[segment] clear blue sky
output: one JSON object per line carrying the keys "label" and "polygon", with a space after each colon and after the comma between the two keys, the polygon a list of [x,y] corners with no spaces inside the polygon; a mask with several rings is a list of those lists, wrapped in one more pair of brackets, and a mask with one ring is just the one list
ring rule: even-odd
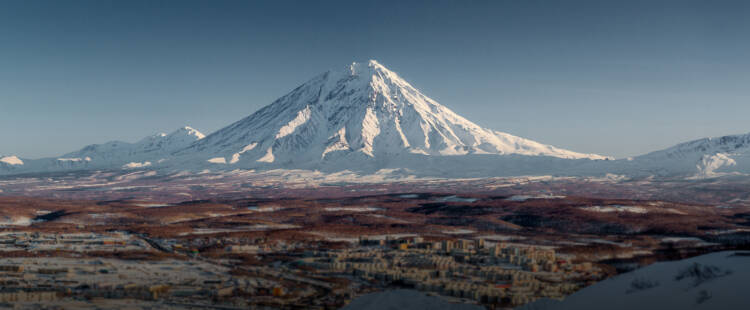
{"label": "clear blue sky", "polygon": [[636,155],[695,138],[750,132],[750,1],[397,1],[4,1],[0,1],[0,154],[15,154],[30,158],[59,155],[89,144],[114,140],[135,141],[147,135],[189,125],[207,134],[256,111],[315,75],[357,60],[377,59],[431,97],[479,125],[577,151],[622,157]]}

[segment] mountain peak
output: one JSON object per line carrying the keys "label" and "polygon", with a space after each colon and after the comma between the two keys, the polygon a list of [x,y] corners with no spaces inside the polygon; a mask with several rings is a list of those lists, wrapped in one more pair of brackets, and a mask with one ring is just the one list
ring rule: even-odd
{"label": "mountain peak", "polygon": [[351,75],[358,75],[366,73],[371,73],[376,71],[393,72],[375,60],[372,59],[365,62],[353,62],[348,68]]}
{"label": "mountain peak", "polygon": [[583,154],[556,148],[512,135],[483,128],[462,117],[425,95],[376,60],[350,63],[344,70],[330,71],[314,78],[249,116],[206,137],[180,153],[202,152],[201,159],[212,163],[225,162],[249,167],[271,164],[291,167],[342,158],[377,158],[386,160],[401,156],[448,156],[473,154],[547,156],[571,159],[604,159],[605,157],[593,154]]}
{"label": "mountain peak", "polygon": [[24,164],[22,160],[16,156],[14,155],[10,155],[12,156],[0,156],[0,162],[3,163],[10,165],[16,166],[17,165],[22,165]]}
{"label": "mountain peak", "polygon": [[206,136],[197,130],[189,126],[185,126],[180,128],[169,134],[169,136],[185,135],[194,137],[198,140],[202,139]]}
{"label": "mountain peak", "polygon": [[163,132],[151,135],[144,138],[136,143],[152,143],[152,141],[171,140],[190,140],[192,141],[199,140],[205,137],[205,135],[189,126],[185,126],[175,130],[168,134]]}
{"label": "mountain peak", "polygon": [[354,62],[347,66],[345,70],[329,71],[329,74],[324,75],[324,79],[328,80],[339,85],[346,85],[348,89],[355,88],[368,88],[377,91],[387,90],[387,88],[379,87],[377,85],[389,85],[399,87],[412,87],[396,73],[375,60],[370,60],[366,62]]}
{"label": "mountain peak", "polygon": [[663,150],[655,151],[644,155],[638,156],[644,158],[668,157],[671,158],[680,158],[697,154],[709,154],[733,152],[750,149],[750,133],[745,134],[729,135],[718,137],[708,137],[681,143]]}

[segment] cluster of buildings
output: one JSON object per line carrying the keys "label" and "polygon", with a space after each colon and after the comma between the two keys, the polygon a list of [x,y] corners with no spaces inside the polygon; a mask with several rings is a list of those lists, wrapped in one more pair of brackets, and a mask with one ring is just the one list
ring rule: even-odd
{"label": "cluster of buildings", "polygon": [[381,283],[386,286],[391,284],[402,285],[446,296],[470,300],[479,304],[510,306],[525,304],[539,298],[550,298],[561,299],[579,289],[588,279],[603,277],[601,271],[590,264],[573,264],[568,260],[557,257],[553,249],[522,245],[511,245],[487,242],[483,239],[470,239],[427,241],[420,237],[371,240],[361,237],[357,247],[341,250],[317,251],[298,261],[300,265],[315,269],[322,274],[351,276],[362,281]]}
{"label": "cluster of buildings", "polygon": [[150,250],[150,246],[144,241],[135,237],[131,234],[124,232],[92,233],[94,232],[78,233],[48,233],[34,232],[14,231],[12,232],[0,232],[0,251],[28,251],[32,252],[45,251],[70,251],[74,252],[117,251],[146,251]]}
{"label": "cluster of buildings", "polygon": [[246,292],[254,294],[264,289],[270,295],[273,288],[280,286],[275,281],[259,278],[236,277],[230,274],[228,268],[213,263],[171,259],[152,261],[127,261],[113,259],[93,258],[40,257],[15,257],[0,259],[0,303],[19,303],[50,302],[65,299],[128,299],[149,301],[166,299],[188,303],[217,300]]}
{"label": "cluster of buildings", "polygon": [[[554,249],[521,244],[509,244],[482,239],[429,239],[412,235],[371,239],[363,237],[346,245],[328,246],[312,241],[293,241],[213,236],[176,239],[163,239],[122,232],[78,233],[2,232],[0,236],[0,251],[18,251],[56,253],[60,250],[80,253],[81,257],[22,257],[0,258],[0,303],[47,302],[65,300],[135,300],[177,303],[192,306],[220,303],[231,307],[304,308],[336,309],[364,291],[392,287],[408,287],[490,307],[511,307],[524,304],[539,298],[562,298],[577,290],[587,282],[604,277],[600,269],[588,263],[573,263],[564,256],[556,255]],[[128,251],[162,253],[168,257],[154,260],[100,258],[85,253],[108,253],[116,256]]]}

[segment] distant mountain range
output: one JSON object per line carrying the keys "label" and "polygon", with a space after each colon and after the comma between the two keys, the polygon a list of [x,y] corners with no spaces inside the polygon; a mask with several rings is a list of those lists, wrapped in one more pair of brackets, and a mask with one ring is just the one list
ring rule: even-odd
{"label": "distant mountain range", "polygon": [[695,178],[717,177],[721,176],[742,175],[750,173],[750,133],[740,135],[730,135],[721,137],[700,139],[680,144],[663,150],[657,151],[633,158],[615,161],[612,170],[625,174],[637,174],[641,175],[650,174],[661,176],[687,176]]}
{"label": "distant mountain range", "polygon": [[100,170],[131,169],[158,166],[173,158],[172,153],[187,147],[196,141],[206,137],[201,133],[191,127],[183,127],[169,134],[161,133],[147,137],[135,143],[131,143],[119,141],[113,141],[101,144],[95,144],[89,145],[77,151],[65,154],[59,157],[38,159],[20,159],[15,156],[8,156],[0,158],[0,171],[10,174],[32,172],[52,172],[70,170]]}
{"label": "distant mountain range", "polygon": [[641,175],[678,175],[696,177],[711,177],[747,171],[750,145],[750,134],[692,141],[664,150],[629,159],[617,160],[601,155],[579,153],[543,144],[506,133],[480,127],[426,96],[396,74],[374,60],[364,63],[354,63],[342,69],[325,72],[249,116],[207,136],[187,126],[171,133],[149,136],[135,143],[115,141],[87,146],[80,150],[54,158],[25,159],[14,156],[0,156],[0,174],[38,173],[72,170],[118,170],[141,169],[169,170],[310,169],[331,172],[346,170],[370,173],[383,169],[402,169],[411,174],[447,177],[497,176],[550,174],[575,175],[592,175],[610,173]]}

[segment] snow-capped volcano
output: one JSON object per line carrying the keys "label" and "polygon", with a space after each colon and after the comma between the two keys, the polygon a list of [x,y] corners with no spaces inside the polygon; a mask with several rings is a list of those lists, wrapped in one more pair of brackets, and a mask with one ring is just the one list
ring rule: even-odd
{"label": "snow-capped volcano", "polygon": [[302,164],[322,163],[345,158],[355,160],[386,160],[402,155],[445,156],[480,154],[546,156],[568,159],[606,159],[602,155],[576,153],[478,126],[423,94],[397,75],[374,60],[364,63],[353,63],[342,70],[323,73],[253,114],[210,135],[178,153],[182,155],[201,154],[204,161],[247,167],[254,167],[266,165],[290,167]]}
{"label": "snow-capped volcano", "polygon": [[4,167],[6,173],[72,170],[112,170],[144,168],[173,170],[234,169],[311,169],[329,172],[348,170],[374,172],[383,169],[406,169],[417,174],[448,177],[487,176],[564,173],[592,160],[607,159],[603,156],[569,151],[497,131],[480,127],[426,96],[396,74],[374,60],[363,63],[353,63],[340,70],[329,71],[315,77],[274,102],[247,117],[205,137],[191,127],[184,127],[170,134],[157,134],[133,143],[115,141],[87,146],[80,150],[54,158],[24,160],[23,169]]}

